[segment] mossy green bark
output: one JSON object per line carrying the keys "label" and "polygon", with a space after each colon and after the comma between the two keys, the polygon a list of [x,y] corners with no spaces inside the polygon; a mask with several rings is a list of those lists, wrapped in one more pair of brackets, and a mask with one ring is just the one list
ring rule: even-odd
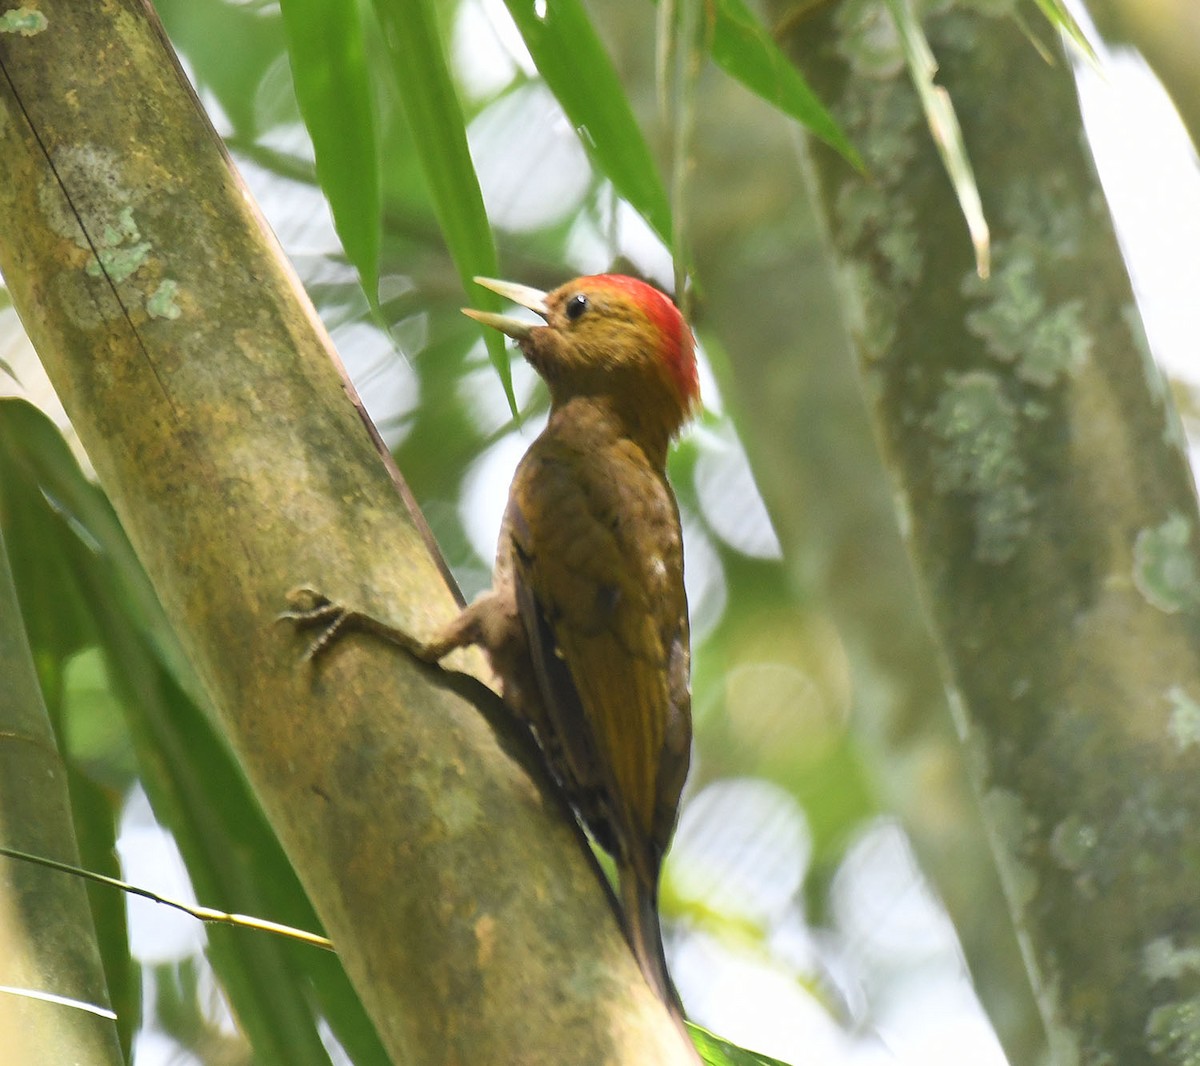
{"label": "mossy green bark", "polygon": [[813,180],[838,259],[859,368],[926,604],[944,655],[952,700],[1056,1063],[1193,1062],[1200,970],[1189,962],[1200,945],[1200,789],[1200,745],[1193,740],[1200,672],[1196,499],[1178,428],[1161,378],[1149,359],[1121,256],[1083,137],[1069,66],[1042,60],[1005,3],[927,4],[925,27],[962,125],[992,231],[993,277],[977,279],[963,221],[932,144],[885,5],[846,0],[795,26],[792,41],[801,64],[866,158],[869,176],[859,176],[818,145],[813,151]]}
{"label": "mossy green bark", "polygon": [[346,387],[317,318],[229,164],[146,5],[133,0],[90,5],[50,0],[38,6],[46,25],[33,36],[0,35],[0,264],[19,313],[262,802],[391,1054],[397,1062],[656,1063],[692,1061],[680,1037],[638,973],[595,869],[567,812],[554,800],[502,711],[486,715],[439,675],[371,641],[349,637],[314,668],[299,661],[305,642],[274,620],[290,587],[303,582],[424,635],[454,612],[457,603]]}
{"label": "mossy green bark", "polygon": [[[901,818],[922,866],[948,909],[983,1002],[1013,1062],[1028,1061],[1045,1042],[1015,937],[994,921],[1005,903],[948,711],[938,659],[895,520],[891,488],[880,465],[810,199],[797,193],[798,169],[794,132],[756,100],[725,79],[702,83],[691,194],[697,273],[703,281],[703,321],[717,328],[732,371],[723,386],[781,541],[787,568],[817,611],[829,611],[846,650],[852,682],[852,731],[873,798]],[[821,746],[820,731],[805,730],[790,706],[787,720],[808,752]],[[799,776],[791,765],[778,779],[793,788]],[[843,797],[853,791],[842,771],[835,790]],[[763,634],[780,622],[759,611]],[[823,767],[817,769],[817,788],[829,790]],[[785,623],[795,632],[799,625],[794,607]],[[812,808],[828,804],[823,791]]]}

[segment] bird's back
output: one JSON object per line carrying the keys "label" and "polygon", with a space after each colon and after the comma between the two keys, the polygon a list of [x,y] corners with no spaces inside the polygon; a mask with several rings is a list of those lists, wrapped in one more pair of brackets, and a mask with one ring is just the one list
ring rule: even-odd
{"label": "bird's back", "polygon": [[533,669],[544,703],[549,747],[560,751],[556,771],[600,842],[620,857],[624,853],[640,877],[655,883],[687,768],[690,741],[688,629],[678,509],[664,473],[600,406],[580,399],[559,410],[523,460],[514,479],[506,525],[518,611],[528,638]]}

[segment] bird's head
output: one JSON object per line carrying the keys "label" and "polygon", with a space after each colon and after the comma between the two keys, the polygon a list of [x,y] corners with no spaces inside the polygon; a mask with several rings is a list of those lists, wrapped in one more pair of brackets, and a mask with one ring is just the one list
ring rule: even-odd
{"label": "bird's head", "polygon": [[556,406],[581,395],[608,399],[630,424],[669,439],[677,434],[699,401],[699,388],[693,336],[678,309],[666,295],[644,282],[623,275],[609,274],[578,277],[547,294],[528,287],[484,278],[474,280],[545,318],[545,326],[501,315],[464,308],[467,315],[516,339],[525,357],[546,382]]}

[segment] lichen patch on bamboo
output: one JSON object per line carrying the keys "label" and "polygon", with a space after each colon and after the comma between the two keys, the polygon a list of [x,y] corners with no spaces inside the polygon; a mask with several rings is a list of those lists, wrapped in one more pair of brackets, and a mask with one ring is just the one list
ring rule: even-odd
{"label": "lichen patch on bamboo", "polygon": [[1200,945],[1187,945],[1177,946],[1171,936],[1162,936],[1151,941],[1143,950],[1142,963],[1143,972],[1151,982],[1179,980],[1191,973],[1200,974]]}
{"label": "lichen patch on bamboo", "polygon": [[1133,582],[1148,603],[1167,614],[1196,610],[1200,605],[1200,575],[1192,542],[1192,525],[1181,513],[1171,512],[1160,525],[1141,529],[1135,539],[1133,549]]}
{"label": "lichen patch on bamboo", "polygon": [[146,303],[147,313],[153,318],[160,318],[172,320],[180,317],[182,311],[176,300],[179,289],[177,282],[168,278],[163,280],[149,297]]}
{"label": "lichen patch on bamboo", "polygon": [[25,37],[32,37],[46,30],[49,24],[45,14],[31,5],[22,5],[21,7],[9,9],[0,14],[0,33],[16,34]]}
{"label": "lichen patch on bamboo", "polygon": [[1032,251],[997,242],[994,248],[994,271],[989,281],[981,281],[973,271],[966,274],[962,286],[963,294],[975,303],[966,316],[966,324],[971,333],[982,340],[989,355],[1001,362],[1013,364],[1020,379],[1031,385],[1047,388],[1076,373],[1091,355],[1095,343],[1087,329],[1084,302],[1080,299],[1066,300],[1052,308],[1044,298],[1045,286],[1036,276],[1036,258]]}
{"label": "lichen patch on bamboo", "polygon": [[1200,996],[1157,1005],[1149,1014],[1145,1029],[1145,1035],[1148,1049],[1155,1055],[1163,1056],[1162,1061],[1181,1066],[1200,1066]]}
{"label": "lichen patch on bamboo", "polygon": [[98,235],[93,236],[92,245],[95,255],[84,268],[90,277],[106,276],[113,284],[118,284],[133,275],[144,263],[152,247],[150,242],[143,240],[130,205],[126,205],[119,212],[114,222],[106,223]]}
{"label": "lichen patch on bamboo", "polygon": [[926,425],[935,437],[933,480],[937,491],[966,494],[973,500],[975,555],[980,562],[999,564],[1010,560],[1030,528],[1033,501],[1025,485],[1026,465],[1019,446],[1020,415],[998,375],[985,371],[971,371],[961,374],[947,373],[946,386],[933,412],[926,419]]}
{"label": "lichen patch on bamboo", "polygon": [[1095,826],[1088,823],[1077,814],[1071,814],[1055,826],[1049,841],[1050,853],[1056,863],[1064,870],[1073,874],[1076,888],[1086,897],[1095,895],[1095,880],[1090,874],[1090,868],[1096,857],[1099,840],[1099,834]]}
{"label": "lichen patch on bamboo", "polygon": [[1171,707],[1168,723],[1168,731],[1177,750],[1181,753],[1193,746],[1200,746],[1200,704],[1180,685],[1174,685],[1167,693],[1167,698]]}
{"label": "lichen patch on bamboo", "polygon": [[885,5],[868,0],[848,0],[839,6],[835,17],[840,31],[835,38],[839,52],[857,75],[867,78],[889,79],[901,75],[905,68],[905,58],[899,31],[893,18]]}

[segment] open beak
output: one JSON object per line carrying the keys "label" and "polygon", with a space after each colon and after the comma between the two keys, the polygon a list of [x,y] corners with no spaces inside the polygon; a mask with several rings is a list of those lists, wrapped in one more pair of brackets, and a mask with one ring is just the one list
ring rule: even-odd
{"label": "open beak", "polygon": [[[484,277],[474,277],[474,281],[481,286],[509,299],[545,318],[549,312],[545,302],[545,293],[528,286]],[[535,325],[517,318],[463,307],[462,312],[470,318],[500,331],[518,341],[527,339]]]}

